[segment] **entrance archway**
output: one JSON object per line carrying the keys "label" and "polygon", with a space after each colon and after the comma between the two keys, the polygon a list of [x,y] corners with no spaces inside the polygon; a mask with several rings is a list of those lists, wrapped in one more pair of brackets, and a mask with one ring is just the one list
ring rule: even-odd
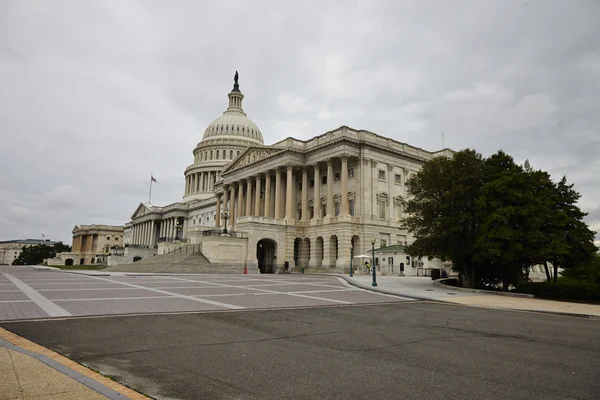
{"label": "entrance archway", "polygon": [[138,256],[136,256],[133,258],[133,262],[136,262],[142,260],[142,257]]}
{"label": "entrance archway", "polygon": [[275,268],[276,242],[270,239],[261,239],[257,244],[257,254],[258,266],[261,273],[274,273]]}
{"label": "entrance archway", "polygon": [[65,266],[72,266],[74,264],[74,260],[70,258],[69,258],[65,260]]}
{"label": "entrance archway", "polygon": [[84,265],[85,264],[85,260],[86,259],[82,258],[80,260],[80,265]]}

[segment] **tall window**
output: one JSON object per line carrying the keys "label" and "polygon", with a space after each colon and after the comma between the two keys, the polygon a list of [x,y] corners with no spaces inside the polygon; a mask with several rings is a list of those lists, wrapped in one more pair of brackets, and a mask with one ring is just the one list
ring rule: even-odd
{"label": "tall window", "polygon": [[385,171],[383,170],[379,170],[378,173],[378,178],[379,180],[383,180],[384,182],[385,178]]}
{"label": "tall window", "polygon": [[327,214],[327,206],[326,204],[322,204],[321,207],[321,214],[322,216],[326,216]]}
{"label": "tall window", "polygon": [[349,200],[349,212],[351,216],[354,216],[355,210],[354,212],[355,206],[355,200],[351,199],[353,200]]}
{"label": "tall window", "polygon": [[226,150],[223,150],[222,153],[222,159],[226,159]]}
{"label": "tall window", "polygon": [[313,219],[314,217],[314,206],[310,206],[309,211],[309,215],[310,219]]}
{"label": "tall window", "polygon": [[378,210],[378,217],[381,219],[386,219],[386,210],[385,201],[383,200],[378,200],[377,204]]}
{"label": "tall window", "polygon": [[233,159],[233,150],[230,150],[230,159]]}
{"label": "tall window", "polygon": [[340,202],[338,201],[339,202],[335,202],[335,216],[338,216],[340,213]]}
{"label": "tall window", "polygon": [[350,178],[354,178],[354,168],[349,168],[348,171],[348,177]]}
{"label": "tall window", "polygon": [[397,174],[395,174],[395,183],[397,184],[401,184],[401,175]]}

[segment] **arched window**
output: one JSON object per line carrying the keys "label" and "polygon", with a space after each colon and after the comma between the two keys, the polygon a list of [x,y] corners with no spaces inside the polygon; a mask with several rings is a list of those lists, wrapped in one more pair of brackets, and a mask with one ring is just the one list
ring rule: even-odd
{"label": "arched window", "polygon": [[240,154],[240,150],[237,151],[237,156],[241,155]]}
{"label": "arched window", "polygon": [[222,159],[226,159],[226,150],[223,150],[222,153]]}
{"label": "arched window", "polygon": [[218,160],[219,158],[219,152],[217,149],[215,152],[215,159]]}
{"label": "arched window", "polygon": [[230,150],[230,157],[228,158],[233,159],[233,150]]}
{"label": "arched window", "polygon": [[213,152],[211,149],[210,154],[210,160],[214,159],[213,158]]}

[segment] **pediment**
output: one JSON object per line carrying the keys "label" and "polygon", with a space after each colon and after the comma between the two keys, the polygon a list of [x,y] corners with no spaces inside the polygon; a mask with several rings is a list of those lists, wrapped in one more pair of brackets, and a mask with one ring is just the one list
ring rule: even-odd
{"label": "pediment", "polygon": [[146,204],[142,203],[140,203],[136,210],[133,214],[131,218],[132,220],[152,212],[152,211]]}
{"label": "pediment", "polygon": [[222,174],[245,167],[252,164],[259,162],[271,156],[284,151],[285,150],[280,148],[260,147],[251,147],[247,149],[229,164],[221,173]]}

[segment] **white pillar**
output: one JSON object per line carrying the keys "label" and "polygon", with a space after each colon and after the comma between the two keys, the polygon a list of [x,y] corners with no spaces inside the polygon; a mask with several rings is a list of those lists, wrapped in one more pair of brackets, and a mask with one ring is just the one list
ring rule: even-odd
{"label": "white pillar", "polygon": [[251,216],[252,212],[251,208],[252,204],[252,177],[248,177],[247,181],[246,190],[246,204],[245,215],[247,216]]}
{"label": "white pillar", "polygon": [[314,167],[314,197],[313,201],[314,207],[314,218],[317,219],[322,217],[321,214],[320,188],[321,184],[320,175],[320,170],[319,163],[316,163]]}
{"label": "white pillar", "polygon": [[340,195],[341,197],[341,204],[340,215],[349,215],[348,208],[348,155],[344,154],[341,157],[342,164],[341,165],[341,191]]}
{"label": "white pillar", "polygon": [[277,218],[281,218],[281,188],[281,173],[280,168],[276,169],[275,180],[275,212],[274,217]]}
{"label": "white pillar", "polygon": [[333,197],[334,190],[333,185],[334,185],[333,166],[333,159],[329,159],[327,162],[327,216],[332,217],[334,216],[335,212],[334,202]]}
{"label": "white pillar", "polygon": [[286,193],[286,212],[285,219],[294,219],[293,210],[293,204],[294,200],[293,195],[293,165],[287,165]]}
{"label": "white pillar", "polygon": [[302,216],[302,221],[309,221],[308,214],[308,171],[306,167],[302,167],[302,190],[301,194],[302,212],[301,210]]}
{"label": "white pillar", "polygon": [[254,215],[257,217],[261,215],[261,196],[260,198],[261,192],[261,182],[262,178],[260,174],[258,174],[255,179],[255,198],[254,211]]}
{"label": "white pillar", "polygon": [[265,201],[264,216],[267,217],[271,217],[271,171],[266,171],[265,176]]}

